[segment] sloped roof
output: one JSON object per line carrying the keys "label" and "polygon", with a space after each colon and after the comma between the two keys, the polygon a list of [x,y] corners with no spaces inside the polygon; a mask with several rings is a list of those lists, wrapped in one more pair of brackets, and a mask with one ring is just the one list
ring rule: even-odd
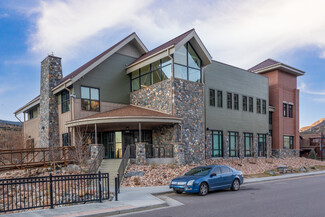
{"label": "sloped roof", "polygon": [[155,48],[144,54],[138,58],[133,62],[129,65],[131,65],[135,64],[148,57],[173,45],[175,45],[181,41],[188,35],[193,31],[195,31],[194,28],[178,36],[163,44]]}
{"label": "sloped roof", "polygon": [[247,70],[252,71],[253,71],[263,68],[273,65],[280,64],[280,62],[274,60],[269,58],[269,59],[266,60],[260,63],[249,69]]}

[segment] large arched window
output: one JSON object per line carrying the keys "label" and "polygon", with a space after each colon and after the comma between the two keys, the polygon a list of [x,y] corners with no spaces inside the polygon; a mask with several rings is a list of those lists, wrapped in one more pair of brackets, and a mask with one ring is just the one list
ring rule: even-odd
{"label": "large arched window", "polygon": [[176,51],[174,55],[174,77],[195,82],[201,82],[201,68],[202,62],[201,60],[192,46],[188,41],[187,43]]}

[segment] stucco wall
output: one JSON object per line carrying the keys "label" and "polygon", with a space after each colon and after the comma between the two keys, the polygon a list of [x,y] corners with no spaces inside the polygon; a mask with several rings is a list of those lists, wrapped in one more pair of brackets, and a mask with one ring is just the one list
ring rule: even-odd
{"label": "stucco wall", "polygon": [[39,116],[37,117],[32,119],[24,122],[23,125],[23,134],[25,142],[28,139],[34,139],[34,146],[35,148],[39,148],[39,126],[40,120]]}

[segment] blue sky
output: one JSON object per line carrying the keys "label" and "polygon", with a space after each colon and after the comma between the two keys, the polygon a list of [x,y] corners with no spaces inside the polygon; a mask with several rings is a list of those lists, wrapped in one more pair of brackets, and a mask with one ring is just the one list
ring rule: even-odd
{"label": "blue sky", "polygon": [[325,65],[325,15],[323,11],[325,7],[325,2],[321,0],[310,1],[296,0],[252,0],[184,1],[126,0],[122,1],[100,0],[56,0],[51,1],[29,0],[0,0],[0,119],[15,120],[13,112],[39,94],[40,78],[40,62],[50,53],[62,57],[63,71],[65,76],[127,35],[135,31],[150,50],[164,42],[194,27],[215,60],[247,69],[266,59],[271,58],[307,72],[297,80],[300,91],[300,126],[308,125],[325,116],[325,81],[324,77]]}

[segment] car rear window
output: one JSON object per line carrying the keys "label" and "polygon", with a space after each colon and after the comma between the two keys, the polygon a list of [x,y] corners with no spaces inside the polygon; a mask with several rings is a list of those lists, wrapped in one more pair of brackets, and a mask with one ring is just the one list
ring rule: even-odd
{"label": "car rear window", "polygon": [[185,176],[203,176],[208,175],[211,169],[210,167],[196,167],[198,168],[194,168],[185,174]]}
{"label": "car rear window", "polygon": [[233,172],[230,168],[226,167],[221,167],[221,172],[222,174],[231,173]]}

